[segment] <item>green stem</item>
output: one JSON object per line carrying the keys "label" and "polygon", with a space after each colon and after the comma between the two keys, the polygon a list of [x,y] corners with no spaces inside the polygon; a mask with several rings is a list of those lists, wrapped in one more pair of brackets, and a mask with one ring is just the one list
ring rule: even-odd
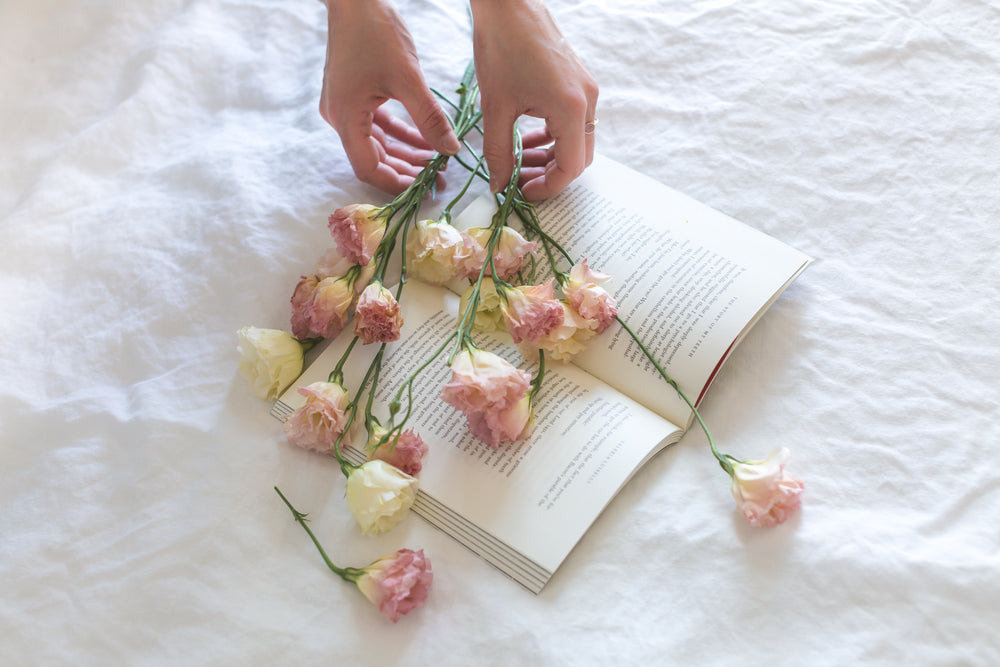
{"label": "green stem", "polygon": [[306,532],[318,550],[324,561],[330,570],[346,581],[354,583],[366,572],[363,568],[341,568],[334,564],[328,556],[316,537],[307,524],[307,515],[294,508],[290,502],[284,495],[276,485],[274,489],[291,512],[296,522],[298,522]]}
{"label": "green stem", "polygon": [[335,383],[343,386],[344,381],[343,368],[354,347],[359,339],[357,336],[354,336],[333,370],[329,375],[327,381],[331,383]]}
{"label": "green stem", "polygon": [[692,411],[707,438],[713,454],[721,466],[730,476],[734,475],[732,464],[736,460],[729,456],[719,452],[712,436],[699,411],[680,388],[678,384],[670,377],[645,346],[641,340],[621,317],[616,316],[616,319],[623,328],[633,339],[647,358],[653,365],[663,378],[677,393]]}
{"label": "green stem", "polygon": [[454,207],[465,195],[477,175],[480,168],[483,163],[485,158],[481,156],[478,161],[474,170],[470,170],[470,175],[461,191],[443,209],[439,218],[442,222],[446,222],[450,224],[451,218],[451,211]]}

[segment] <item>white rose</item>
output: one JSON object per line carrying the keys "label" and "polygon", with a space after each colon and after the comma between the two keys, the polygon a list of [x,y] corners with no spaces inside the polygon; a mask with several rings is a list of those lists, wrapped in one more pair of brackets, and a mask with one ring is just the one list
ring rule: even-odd
{"label": "white rose", "polygon": [[346,500],[351,512],[360,526],[363,534],[378,534],[388,531],[400,522],[407,514],[415,499],[419,480],[380,460],[371,460],[351,472],[346,483]]}
{"label": "white rose", "polygon": [[[507,330],[500,305],[500,298],[497,292],[494,281],[488,277],[484,277],[481,284],[478,305],[474,320],[473,329],[477,331],[489,333]],[[459,309],[460,316],[465,312],[469,304],[475,285],[471,285],[462,293]]]}
{"label": "white rose", "polygon": [[455,260],[456,252],[462,248],[462,236],[451,224],[427,220],[416,222],[409,235],[406,248],[407,268],[411,274],[433,284],[441,284],[454,278],[456,273]]}
{"label": "white rose", "polygon": [[273,400],[301,374],[303,365],[303,348],[297,339],[286,331],[245,327],[238,331],[239,342],[238,349],[242,355],[239,368],[241,374],[250,384],[254,395],[263,400]]}

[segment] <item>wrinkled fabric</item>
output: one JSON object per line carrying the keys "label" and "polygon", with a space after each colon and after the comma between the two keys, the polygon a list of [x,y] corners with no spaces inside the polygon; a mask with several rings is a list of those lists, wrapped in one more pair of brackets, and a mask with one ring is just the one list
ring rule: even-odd
{"label": "wrinkled fabric", "polygon": [[[244,326],[286,329],[291,291],[332,243],[326,220],[341,205],[389,200],[355,179],[335,134],[317,112],[325,49],[325,10],[320,2],[6,0],[0,8],[0,328],[0,664],[436,664],[1000,665],[1000,475],[993,456],[1000,438],[1000,281],[1000,85],[1000,12],[986,2],[873,2],[550,0],[547,5],[599,83],[597,150],[794,246],[818,260],[769,310],[721,370],[702,407],[722,451],[752,461],[783,445],[793,453],[789,471],[806,483],[801,510],[775,529],[752,529],[735,508],[728,483],[696,429],[643,467],[602,514],[540,595],[533,596],[415,515],[379,537],[362,536],[344,501],[345,483],[334,459],[293,447],[239,374],[234,332]],[[366,563],[400,548],[423,549],[434,562],[434,586],[423,607],[394,625],[329,571],[271,489],[277,483],[303,512],[336,563]],[[457,84],[472,52],[465,7],[459,2],[399,0],[430,85],[447,95]],[[445,187],[420,215],[433,220],[465,182],[461,165],[450,164]]]}

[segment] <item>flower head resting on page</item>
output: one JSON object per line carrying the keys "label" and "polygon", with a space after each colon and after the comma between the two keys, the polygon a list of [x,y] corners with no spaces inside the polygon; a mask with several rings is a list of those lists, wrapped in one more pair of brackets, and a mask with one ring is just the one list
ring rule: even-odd
{"label": "flower head resting on page", "polygon": [[360,338],[364,344],[392,342],[398,340],[403,322],[399,305],[391,292],[384,288],[380,281],[376,280],[369,284],[361,294],[355,309],[354,334]]}
{"label": "flower head resting on page", "polygon": [[530,435],[534,424],[534,416],[532,406],[532,395],[529,393],[512,405],[505,408],[497,406],[492,406],[477,412],[467,412],[467,420],[471,432],[492,447],[497,448],[501,442],[508,441],[512,442],[526,438]]}
{"label": "flower head resting on page", "polygon": [[515,343],[537,344],[554,329],[564,322],[564,307],[555,297],[552,277],[543,284],[511,287],[499,282],[497,291],[500,297],[500,307],[506,328],[511,335]]}
{"label": "flower head resting on page", "polygon": [[296,446],[326,454],[333,454],[335,444],[347,428],[348,418],[346,413],[350,400],[347,391],[340,384],[329,382],[316,382],[298,389],[299,393],[307,398],[305,404],[288,417],[284,424],[284,431],[289,442]]}
{"label": "flower head resting on page", "polygon": [[473,411],[481,411],[494,406],[506,408],[514,404],[526,395],[530,388],[531,377],[529,373],[517,368],[497,354],[476,348],[462,350],[454,358],[451,365],[452,374],[451,381],[442,389],[442,398],[452,406],[464,412]]}
{"label": "flower head resting on page", "polygon": [[461,252],[463,245],[463,239],[459,231],[450,224],[439,221],[422,220],[416,223],[407,240],[406,253],[409,272],[414,276],[432,284],[442,284],[451,280],[456,276],[456,254]]}
{"label": "flower head resting on page", "polygon": [[567,301],[578,314],[585,319],[594,321],[598,324],[594,329],[595,333],[600,334],[614,322],[617,315],[617,307],[615,301],[601,285],[610,279],[610,275],[592,270],[588,265],[587,260],[585,259],[571,267],[568,280],[563,286],[563,291]]}
{"label": "flower head resting on page", "polygon": [[[493,254],[493,260],[498,277],[506,280],[520,271],[527,255],[536,253],[537,242],[527,241],[519,231],[505,225],[500,232],[500,236]],[[487,259],[486,250],[493,229],[479,227],[463,231],[462,235],[467,254],[460,264],[458,273],[468,278],[474,279],[478,277]],[[486,274],[490,276],[491,272],[487,265]]]}
{"label": "flower head resting on page", "polygon": [[523,354],[530,359],[534,356],[537,350],[542,350],[552,358],[561,361],[569,361],[576,355],[585,350],[590,340],[594,338],[595,334],[596,321],[586,319],[581,316],[565,302],[560,302],[563,313],[562,322],[542,337],[532,343],[525,342],[520,345]]}
{"label": "flower head resting on page", "polygon": [[373,421],[369,438],[366,448],[366,455],[368,460],[380,459],[409,475],[416,476],[422,468],[422,458],[428,451],[428,447],[420,436],[412,428],[390,435],[387,430],[375,421]]}
{"label": "flower head resting on page", "polygon": [[[484,277],[478,290],[478,299],[476,311],[472,327],[474,331],[485,332],[497,332],[506,330],[503,313],[500,306],[500,298],[493,280],[488,277]],[[476,285],[470,285],[463,293],[460,301],[459,312],[464,313],[469,308],[473,294],[476,290]]]}
{"label": "flower head resting on page", "polygon": [[442,389],[442,399],[465,414],[471,431],[478,437],[492,446],[497,447],[501,441],[513,441],[525,437],[530,433],[532,421],[531,391],[533,386],[530,374],[517,368],[495,353],[473,347],[464,349],[455,356],[451,364],[452,380]]}

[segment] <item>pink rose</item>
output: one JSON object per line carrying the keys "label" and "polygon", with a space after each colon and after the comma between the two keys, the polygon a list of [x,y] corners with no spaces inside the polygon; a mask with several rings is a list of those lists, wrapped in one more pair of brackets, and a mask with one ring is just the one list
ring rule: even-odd
{"label": "pink rose", "polygon": [[506,288],[501,283],[499,290],[501,311],[507,328],[515,343],[527,342],[534,344],[563,322],[564,312],[562,304],[555,299],[552,277],[543,284]]}
{"label": "pink rose", "polygon": [[325,382],[316,382],[298,389],[299,393],[306,397],[306,403],[285,420],[284,429],[287,438],[291,444],[307,449],[326,454],[333,454],[336,441],[344,431],[347,421],[346,411],[350,402],[347,391],[340,384]]}
{"label": "pink rose", "polygon": [[328,338],[335,337],[347,322],[349,311],[355,296],[351,282],[346,277],[332,277],[318,280],[316,276],[303,276],[295,288],[291,300],[292,310],[291,323],[292,333],[300,340],[317,337]]}
{"label": "pink rose", "polygon": [[428,451],[428,447],[417,433],[411,429],[396,434],[380,445],[379,443],[388,431],[376,422],[373,424],[366,450],[367,460],[382,460],[411,476],[416,476],[422,468],[422,458]]}
{"label": "pink rose", "polygon": [[522,439],[530,435],[534,422],[530,395],[526,395],[510,407],[503,409],[491,407],[481,412],[473,412],[467,413],[467,418],[470,429],[476,436],[495,449],[503,441],[514,441]]}
{"label": "pink rose", "polygon": [[402,616],[419,607],[425,602],[433,579],[430,562],[424,555],[423,550],[416,551],[402,549],[392,554],[382,557],[364,569],[363,573],[355,582],[362,594],[378,608],[380,612],[394,623]]}
{"label": "pink rose", "polygon": [[366,204],[355,204],[339,208],[329,218],[329,229],[341,254],[353,264],[368,265],[385,233],[386,227],[385,219],[376,217],[381,208]]}
{"label": "pink rose", "polygon": [[378,280],[368,285],[360,296],[355,310],[354,333],[366,344],[376,342],[383,343],[399,340],[401,327],[403,323],[399,305],[394,297]]}
{"label": "pink rose", "polygon": [[521,351],[528,359],[536,355],[536,349],[544,350],[548,358],[563,361],[570,361],[572,357],[586,349],[586,345],[595,335],[594,329],[597,325],[596,321],[585,319],[565,303],[560,301],[563,311],[563,318],[562,323],[532,345],[521,344]]}
{"label": "pink rose", "polygon": [[790,457],[790,451],[786,448],[775,449],[764,461],[751,461],[733,464],[733,470],[731,490],[737,505],[751,525],[757,527],[767,527],[782,523],[800,506],[804,483],[783,470]]}
{"label": "pink rose", "polygon": [[[525,256],[535,253],[537,243],[528,241],[515,229],[505,226],[502,230],[494,251],[494,264],[499,277],[505,279],[517,273],[521,269]],[[461,233],[465,248],[459,263],[458,273],[462,276],[473,279],[478,277],[486,259],[485,251],[491,234],[491,228],[471,228]],[[485,275],[491,275],[488,265]]]}
{"label": "pink rose", "polygon": [[505,409],[520,400],[530,390],[531,375],[517,368],[498,355],[476,348],[462,350],[456,355],[451,363],[452,375],[451,381],[442,389],[442,398],[453,407],[464,412],[482,412],[488,408]]}
{"label": "pink rose", "polygon": [[610,275],[591,270],[587,264],[587,259],[583,260],[571,268],[568,282],[563,288],[566,299],[576,312],[586,319],[596,321],[597,325],[595,333],[600,334],[614,322],[617,315],[617,307],[613,298],[600,285],[610,279]]}
{"label": "pink rose", "polygon": [[456,277],[456,254],[463,250],[463,238],[459,231],[448,223],[425,220],[416,222],[408,237],[406,248],[407,266],[408,272],[425,281],[434,284],[441,284]]}

